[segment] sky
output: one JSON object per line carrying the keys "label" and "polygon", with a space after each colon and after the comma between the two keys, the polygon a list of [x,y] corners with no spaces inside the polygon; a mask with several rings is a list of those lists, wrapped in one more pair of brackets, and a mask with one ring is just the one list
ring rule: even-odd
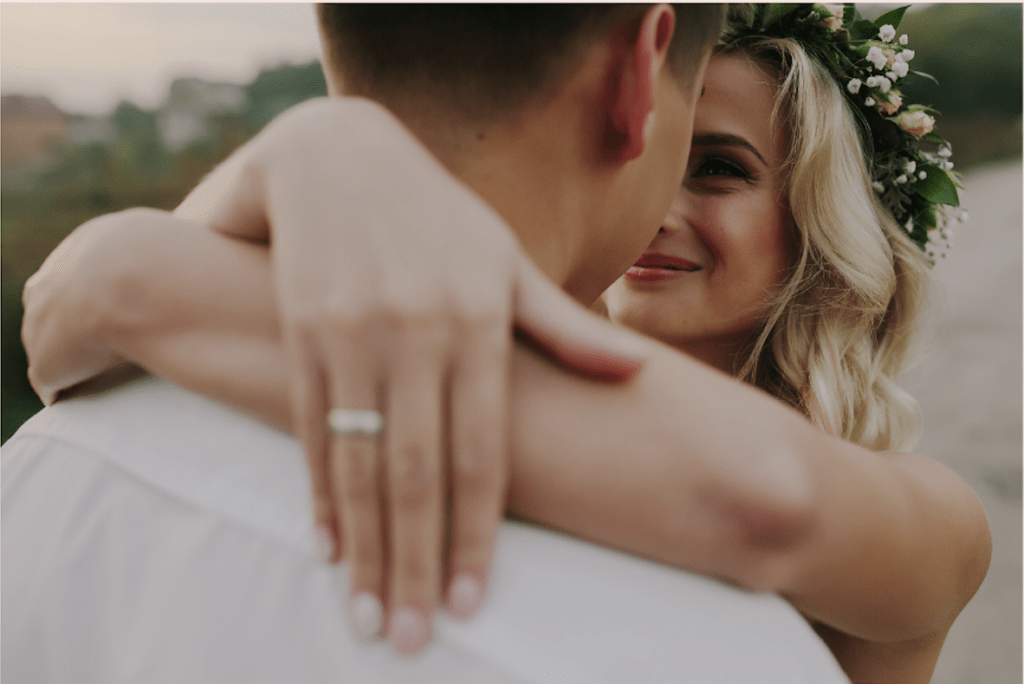
{"label": "sky", "polygon": [[283,63],[304,64],[318,59],[318,37],[312,4],[192,3],[0,3],[0,89],[5,94],[45,95],[66,113],[108,115],[124,99],[144,108],[156,108],[165,100],[170,82],[176,77],[197,76],[208,80],[243,84],[252,80],[262,68],[278,66]]}

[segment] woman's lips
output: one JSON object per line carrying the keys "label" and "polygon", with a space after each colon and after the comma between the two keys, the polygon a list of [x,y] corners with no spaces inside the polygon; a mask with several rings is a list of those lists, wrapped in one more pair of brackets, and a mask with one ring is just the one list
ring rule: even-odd
{"label": "woman's lips", "polygon": [[644,254],[624,275],[627,280],[637,282],[653,282],[670,280],[682,277],[688,273],[700,270],[700,266],[685,259],[657,253]]}

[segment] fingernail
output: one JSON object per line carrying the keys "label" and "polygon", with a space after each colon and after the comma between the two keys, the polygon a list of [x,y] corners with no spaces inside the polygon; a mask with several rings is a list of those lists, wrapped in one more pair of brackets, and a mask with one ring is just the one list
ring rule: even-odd
{"label": "fingernail", "polygon": [[420,612],[409,607],[400,607],[392,614],[389,631],[389,640],[397,651],[404,654],[411,654],[419,650],[426,642],[428,637],[426,621]]}
{"label": "fingernail", "polygon": [[460,573],[454,580],[449,588],[448,599],[449,612],[456,617],[462,619],[468,619],[478,610],[483,598],[483,588],[481,582],[474,576],[468,573]]}
{"label": "fingernail", "polygon": [[357,635],[365,639],[371,639],[379,633],[381,626],[383,612],[381,603],[377,597],[368,592],[360,592],[350,599],[350,617]]}
{"label": "fingernail", "polygon": [[317,555],[323,562],[329,562],[333,556],[334,544],[332,535],[329,529],[324,524],[318,524],[316,528],[316,535],[315,542]]}

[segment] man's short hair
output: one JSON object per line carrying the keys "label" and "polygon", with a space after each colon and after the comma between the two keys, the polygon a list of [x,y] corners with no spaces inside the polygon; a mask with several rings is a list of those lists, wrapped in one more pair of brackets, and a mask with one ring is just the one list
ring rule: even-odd
{"label": "man's short hair", "polygon": [[[431,103],[468,120],[491,120],[519,108],[547,88],[558,87],[591,42],[619,24],[638,22],[650,5],[578,4],[390,4],[319,4],[318,13],[326,56],[341,76],[346,94],[371,98],[395,110]],[[720,33],[725,12],[723,5],[675,4],[677,20],[670,52],[672,73],[688,93],[700,63]]]}

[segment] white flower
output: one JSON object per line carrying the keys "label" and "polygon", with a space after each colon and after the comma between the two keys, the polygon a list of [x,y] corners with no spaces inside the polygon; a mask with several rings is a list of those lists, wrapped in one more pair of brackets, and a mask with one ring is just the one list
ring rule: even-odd
{"label": "white flower", "polygon": [[904,34],[900,36],[899,40],[899,44],[903,45],[907,45],[908,43],[908,34]]}
{"label": "white flower", "polygon": [[884,77],[878,77],[877,84],[879,89],[883,94],[887,93],[890,89],[892,85],[891,81],[887,78],[883,76]]}
{"label": "white flower", "polygon": [[875,105],[875,100],[871,97],[867,97],[864,102],[865,105],[870,107]]}
{"label": "white flower", "polygon": [[901,78],[907,76],[909,71],[909,67],[907,63],[902,61],[897,60],[892,66],[892,70],[888,74],[894,81],[897,77]]}
{"label": "white flower", "polygon": [[969,218],[969,213],[965,210],[961,210],[961,212],[958,218],[960,222],[964,223],[968,222]]}
{"label": "white flower", "polygon": [[896,55],[896,60],[905,63],[910,61],[914,58],[916,54],[914,50],[904,49]]}
{"label": "white flower", "polygon": [[872,189],[877,193],[881,193],[884,192],[884,185],[880,182],[874,180],[871,184]]}
{"label": "white flower", "polygon": [[949,161],[944,161],[940,163],[940,168],[947,171],[952,169],[954,166],[953,162]]}
{"label": "white flower", "polygon": [[872,88],[877,87],[878,83],[878,76],[869,76],[865,82],[867,86]]}
{"label": "white flower", "polygon": [[852,94],[858,94],[863,82],[859,79],[855,78],[849,81],[847,85],[848,91]]}
{"label": "white flower", "polygon": [[907,173],[912,174],[916,171],[916,161],[910,160],[906,162],[905,167],[904,167]]}
{"label": "white flower", "polygon": [[880,47],[874,46],[869,49],[866,59],[874,65],[877,70],[885,68],[887,62],[887,58],[882,51]]}
{"label": "white flower", "polygon": [[904,184],[908,182],[908,177],[904,174],[902,174],[896,178],[895,181],[898,184]]}
{"label": "white flower", "polygon": [[918,173],[918,178],[922,180],[923,180],[927,178],[927,173],[924,171],[922,171]]}
{"label": "white flower", "polygon": [[939,157],[947,158],[952,155],[951,148],[947,146],[943,146],[943,147],[939,149],[937,153]]}
{"label": "white flower", "polygon": [[879,31],[879,39],[887,43],[892,41],[895,37],[896,32],[894,27],[890,24],[886,24],[881,27]]}

